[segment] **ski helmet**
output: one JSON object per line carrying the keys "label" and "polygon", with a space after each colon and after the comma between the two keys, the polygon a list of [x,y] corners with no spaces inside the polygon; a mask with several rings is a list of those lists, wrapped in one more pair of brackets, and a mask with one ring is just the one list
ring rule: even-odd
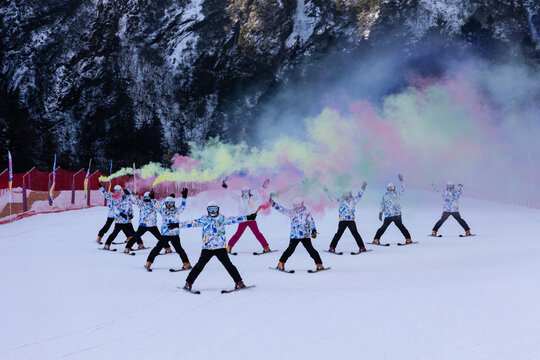
{"label": "ski helmet", "polygon": [[149,201],[151,200],[150,197],[150,192],[145,192],[143,196],[143,200],[145,201]]}
{"label": "ski helmet", "polygon": [[304,206],[304,202],[302,198],[301,197],[297,197],[293,200],[293,204],[294,208],[300,208]]}
{"label": "ski helmet", "polygon": [[175,199],[169,196],[164,199],[164,205],[171,208],[175,206]]}
{"label": "ski helmet", "polygon": [[114,188],[114,192],[120,192],[122,189],[123,188],[119,185],[115,185]]}
{"label": "ski helmet", "polygon": [[395,189],[395,184],[391,183],[390,182],[387,186],[387,191],[394,191]]}
{"label": "ski helmet", "polygon": [[217,217],[219,214],[219,205],[218,203],[214,201],[210,201],[207,205],[207,211],[209,216],[213,217]]}

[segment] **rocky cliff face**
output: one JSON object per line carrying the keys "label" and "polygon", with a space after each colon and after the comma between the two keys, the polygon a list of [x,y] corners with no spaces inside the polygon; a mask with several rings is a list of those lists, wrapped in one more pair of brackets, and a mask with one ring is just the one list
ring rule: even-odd
{"label": "rocky cliff face", "polygon": [[248,136],[263,104],[293,77],[309,76],[309,69],[322,57],[334,52],[342,53],[397,42],[415,47],[435,32],[441,37],[459,41],[464,47],[485,48],[487,42],[495,42],[517,52],[523,45],[534,51],[540,40],[540,5],[535,0],[356,0],[71,0],[11,0],[0,5],[0,116],[2,157],[10,149],[19,159],[18,165],[25,168],[35,165],[47,167],[55,151],[65,167],[76,167],[86,163],[91,156],[98,165],[110,159],[142,163],[152,160],[163,161],[175,152],[186,152],[188,140],[198,142],[215,135],[240,141]]}

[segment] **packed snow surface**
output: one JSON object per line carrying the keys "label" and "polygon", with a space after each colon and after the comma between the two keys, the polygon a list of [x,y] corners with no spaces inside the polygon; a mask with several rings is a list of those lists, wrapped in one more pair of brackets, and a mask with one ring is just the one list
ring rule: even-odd
{"label": "packed snow surface", "polygon": [[[417,244],[400,248],[394,244],[404,240],[393,224],[381,240],[393,244],[387,248],[370,246],[374,251],[356,256],[349,255],[356,247],[348,229],[337,247],[346,254],[340,256],[324,253],[337,227],[337,208],[329,208],[325,214],[313,214],[320,234],[314,242],[330,272],[307,274],[315,265],[300,244],[286,265],[297,273],[287,274],[271,270],[288,243],[289,219],[275,211],[257,219],[272,248],[281,251],[254,257],[251,252],[260,250],[260,246],[248,229],[235,248],[239,255],[231,257],[247,284],[257,284],[254,289],[221,295],[219,290],[233,288],[233,282],[216,258],[210,262],[193,286],[203,294],[193,295],[176,288],[184,284],[188,272],[170,273],[168,268],[181,266],[177,254],[157,257],[151,274],[143,269],[148,249],[131,256],[97,250],[96,234],[105,221],[107,210],[101,207],[35,216],[0,226],[0,237],[2,257],[0,311],[0,359],[322,359],[540,359],[540,286],[539,240],[540,214],[538,210],[464,198],[461,203],[461,213],[478,237],[458,238],[462,230],[451,217],[440,230],[443,238],[426,237],[441,214],[441,198],[435,193],[407,190],[402,199],[403,219]],[[357,225],[364,240],[371,240],[379,224],[377,216],[381,191],[369,188],[357,207]],[[181,234],[182,243],[194,265],[201,250],[200,229],[183,229]],[[208,194],[190,198],[182,221],[204,214]],[[221,200],[221,213],[236,216],[237,208],[231,200]],[[153,246],[156,240],[149,233],[143,238],[147,246]],[[229,238],[237,228],[234,224],[226,229]]]}

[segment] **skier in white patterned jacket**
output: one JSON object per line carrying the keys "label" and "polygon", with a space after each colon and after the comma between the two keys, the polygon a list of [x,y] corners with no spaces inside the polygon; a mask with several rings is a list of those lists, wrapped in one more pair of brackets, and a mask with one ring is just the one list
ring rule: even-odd
{"label": "skier in white patterned jacket", "polygon": [[353,197],[351,192],[345,193],[341,198],[337,198],[330,194],[330,193],[326,187],[323,188],[329,198],[334,202],[338,202],[339,208],[339,218],[338,229],[331,242],[328,251],[335,254],[337,245],[346,228],[349,228],[359,248],[359,252],[364,252],[366,251],[364,243],[357,229],[355,221],[355,208],[358,201],[360,200],[367,185],[367,181],[363,181],[361,189],[358,193],[357,196]]}
{"label": "skier in white patterned jacket", "polygon": [[378,229],[373,242],[375,244],[380,244],[380,238],[384,233],[389,225],[394,222],[405,238],[407,244],[412,243],[411,237],[409,232],[403,224],[401,216],[401,211],[400,198],[405,189],[403,177],[400,173],[398,176],[400,184],[400,189],[396,191],[396,186],[392,183],[387,184],[387,191],[381,201],[381,205],[379,215],[379,220],[383,222],[383,213],[384,215],[384,221],[381,227]]}
{"label": "skier in white patterned jacket", "polygon": [[[101,239],[102,241],[102,238],[109,229],[114,222],[115,218],[115,202],[111,201],[108,201],[108,210],[107,219],[105,225],[99,230],[97,238],[97,243],[102,244]],[[115,194],[120,193],[122,189],[120,185],[115,185],[114,190]],[[104,189],[103,188],[102,193],[103,195],[104,191],[106,193]]]}
{"label": "skier in white patterned jacket", "polygon": [[311,214],[304,205],[303,199],[298,197],[293,200],[293,209],[287,209],[279,205],[270,197],[270,202],[277,211],[290,218],[290,241],[288,247],[284,252],[280,258],[277,267],[278,270],[284,270],[285,266],[285,263],[294,252],[298,244],[301,242],[316,264],[317,269],[324,269],[319,253],[314,248],[312,244],[311,238],[315,239],[317,236],[317,232],[314,220]]}
{"label": "skier in white patterned jacket", "polygon": [[163,248],[169,248],[169,242],[171,243],[180,257],[183,264],[183,269],[190,269],[191,267],[188,257],[181,245],[178,226],[180,214],[184,211],[188,192],[188,188],[184,188],[181,193],[182,195],[182,200],[180,206],[176,208],[175,199],[175,194],[171,194],[163,200],[154,202],[162,218],[161,231],[161,235],[160,239],[156,245],[151,251],[147,259],[146,269],[150,271],[150,268],[156,257]]}
{"label": "skier in white patterned jacket", "polygon": [[[161,235],[157,226],[157,204],[154,198],[154,190],[144,193],[142,201],[133,195],[128,196],[128,200],[139,207],[139,226],[133,238],[126,244],[124,252],[127,253],[131,252],[132,247],[137,241],[139,249],[145,249],[142,241],[142,237],[146,232],[150,232],[159,242],[161,238]],[[169,244],[167,245],[168,252],[171,252]]]}
{"label": "skier in white patterned jacket", "polygon": [[443,224],[449,217],[449,216],[453,216],[463,228],[466,232],[465,236],[471,236],[470,228],[469,227],[465,220],[461,218],[459,211],[459,199],[462,193],[463,188],[463,184],[458,184],[457,190],[455,188],[455,184],[452,180],[447,182],[446,190],[443,192],[439,191],[435,185],[436,184],[432,184],[433,189],[437,192],[441,194],[443,199],[443,211],[442,215],[440,219],[435,225],[432,230],[432,236],[436,236],[439,229]]}
{"label": "skier in white patterned jacket", "polygon": [[175,225],[180,228],[185,228],[202,227],[202,249],[200,257],[198,261],[189,274],[184,287],[185,290],[191,291],[192,285],[212,257],[216,256],[233,279],[235,283],[235,289],[245,288],[245,286],[237,269],[231,262],[227,252],[226,245],[227,244],[225,226],[243,222],[255,220],[256,213],[245,216],[235,216],[227,217],[219,213],[219,206],[216,202],[212,201],[207,204],[207,214],[197,219],[190,221],[185,221]]}
{"label": "skier in white patterned jacket", "polygon": [[123,192],[117,190],[119,185],[115,186],[115,194],[106,193],[101,183],[99,183],[99,189],[105,198],[112,203],[112,205],[115,210],[115,224],[113,232],[108,237],[104,246],[104,250],[110,250],[110,246],[120,231],[124,232],[127,238],[126,241],[129,241],[135,233],[131,221],[133,217],[133,209],[131,203],[126,199],[130,192],[126,189],[123,189]]}

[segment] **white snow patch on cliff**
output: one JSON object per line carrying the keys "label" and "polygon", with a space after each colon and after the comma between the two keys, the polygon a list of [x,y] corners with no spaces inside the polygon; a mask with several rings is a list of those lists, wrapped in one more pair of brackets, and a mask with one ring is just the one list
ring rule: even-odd
{"label": "white snow patch on cliff", "polygon": [[[290,48],[291,47],[297,44],[302,45],[308,40],[313,33],[317,20],[316,18],[311,17],[307,16],[306,11],[306,6],[304,0],[297,0],[297,6],[294,18],[293,32],[289,36],[286,41],[286,47]],[[309,4],[308,6],[310,7],[313,5]]]}
{"label": "white snow patch on cliff", "polygon": [[176,17],[173,21],[178,22],[178,25],[175,30],[175,35],[169,42],[167,50],[170,54],[167,58],[170,64],[176,68],[182,64],[186,64],[193,60],[196,46],[200,37],[191,30],[194,24],[203,20],[202,8],[203,0],[192,0],[183,10],[180,19]]}

